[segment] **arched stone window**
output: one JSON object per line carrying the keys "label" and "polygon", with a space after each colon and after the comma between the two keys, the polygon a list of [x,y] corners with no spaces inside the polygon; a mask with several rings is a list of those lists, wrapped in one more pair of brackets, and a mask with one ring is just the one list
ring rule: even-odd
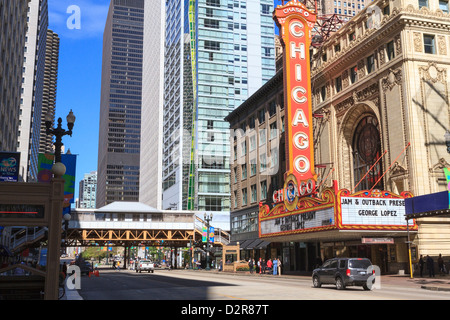
{"label": "arched stone window", "polygon": [[[354,186],[356,186],[355,191],[366,190],[370,189],[375,185],[374,189],[383,189],[383,178],[377,184],[377,182],[382,175],[382,159],[377,163],[375,162],[382,156],[379,124],[377,118],[373,115],[368,115],[361,119],[356,128],[353,135],[353,156]],[[369,173],[369,169],[376,163],[376,164]]]}

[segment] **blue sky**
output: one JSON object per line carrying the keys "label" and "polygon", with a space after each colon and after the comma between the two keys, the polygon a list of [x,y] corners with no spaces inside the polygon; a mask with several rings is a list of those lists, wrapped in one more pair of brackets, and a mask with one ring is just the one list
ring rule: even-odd
{"label": "blue sky", "polygon": [[[58,34],[60,38],[59,64],[57,90],[56,109],[56,117],[62,117],[64,128],[67,128],[65,119],[71,108],[74,112],[76,119],[72,137],[67,136],[63,138],[65,148],[78,155],[75,185],[75,198],[78,198],[78,184],[84,174],[97,170],[98,148],[98,135],[100,104],[102,56],[103,33],[110,0],[49,0],[49,28]],[[74,16],[74,12],[68,9],[75,4],[80,10],[80,29],[69,28]],[[281,0],[275,0],[275,4],[281,4]]]}
{"label": "blue sky", "polygon": [[[70,149],[73,154],[77,154],[76,189],[75,197],[78,198],[78,184],[85,173],[97,170],[98,140],[102,61],[102,45],[103,33],[110,0],[49,0],[49,28],[58,34],[60,38],[60,48],[56,106],[56,116],[63,118],[63,127],[67,128],[65,119],[71,108],[74,112],[76,119],[72,137],[67,136],[62,139],[66,149]],[[73,4],[80,8],[81,29],[69,29],[66,22],[71,20],[73,11],[66,11]]]}

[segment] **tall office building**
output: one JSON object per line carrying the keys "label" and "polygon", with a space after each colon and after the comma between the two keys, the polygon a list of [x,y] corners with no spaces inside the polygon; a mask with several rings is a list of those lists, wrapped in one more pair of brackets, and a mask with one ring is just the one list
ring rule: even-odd
{"label": "tall office building", "polygon": [[40,139],[40,144],[39,153],[53,153],[53,135],[46,135],[45,116],[49,112],[55,117],[57,83],[59,59],[59,52],[60,40],[58,35],[51,30],[47,30],[47,32],[45,62],[44,77],[44,83],[41,118]]}
{"label": "tall office building", "polygon": [[38,157],[40,146],[40,138],[42,110],[44,87],[44,75],[46,59],[46,45],[48,22],[48,5],[47,0],[32,0],[29,2],[28,15],[28,23],[24,51],[24,56],[22,74],[22,85],[20,107],[19,136],[18,138],[17,151],[21,153],[20,166],[23,173],[25,181],[37,181]]}
{"label": "tall office building", "polygon": [[80,181],[79,186],[79,195],[78,208],[96,208],[96,200],[97,178],[97,173],[98,172],[94,171],[89,173],[84,174],[84,178]]}
{"label": "tall office building", "polygon": [[318,2],[318,7],[319,15],[326,16],[330,16],[334,14],[338,14],[341,19],[345,22],[349,20],[363,9],[371,4],[372,0],[322,0]]}
{"label": "tall office building", "polygon": [[140,136],[141,122],[142,63],[143,41],[144,0],[112,0],[110,6],[105,27],[103,42],[103,55],[99,137],[97,207],[101,207],[115,201],[138,201],[139,197]]}
{"label": "tall office building", "polygon": [[[272,18],[273,0],[232,1],[228,0],[166,0],[165,4],[164,101],[162,112],[163,125],[162,130],[162,209],[191,209],[214,214],[213,224],[229,231],[230,193],[230,160],[229,125],[223,119],[275,74],[274,24]],[[147,141],[143,140],[141,145],[144,151]]]}
{"label": "tall office building", "polygon": [[139,201],[157,209],[162,209],[162,156],[163,108],[164,60],[165,9],[164,1],[145,1],[144,33],[143,64],[143,74],[142,85],[143,89],[142,98],[141,146],[140,169],[140,184]]}
{"label": "tall office building", "polygon": [[28,5],[29,1],[25,0],[16,1],[6,0],[0,0],[0,151],[7,151],[12,152],[17,150],[17,143],[21,95],[22,81],[22,72],[24,57],[24,49],[27,26],[27,19]]}

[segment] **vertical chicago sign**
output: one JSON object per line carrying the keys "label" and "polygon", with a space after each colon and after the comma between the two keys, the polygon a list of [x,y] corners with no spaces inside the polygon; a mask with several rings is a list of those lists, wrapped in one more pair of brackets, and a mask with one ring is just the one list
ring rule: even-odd
{"label": "vertical chicago sign", "polygon": [[314,167],[313,131],[311,95],[310,64],[310,54],[309,49],[311,41],[311,31],[316,21],[316,13],[309,11],[301,2],[291,1],[285,5],[277,7],[274,13],[274,19],[280,30],[281,41],[284,49],[284,74],[286,145],[287,170],[285,174],[285,183],[283,200],[289,210],[295,209],[298,197],[310,194],[314,191],[317,178]]}

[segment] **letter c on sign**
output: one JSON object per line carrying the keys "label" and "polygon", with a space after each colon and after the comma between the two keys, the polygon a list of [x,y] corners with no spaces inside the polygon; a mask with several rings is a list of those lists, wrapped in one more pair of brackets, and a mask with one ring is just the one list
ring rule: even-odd
{"label": "letter c on sign", "polygon": [[299,92],[303,94],[306,94],[306,89],[300,86],[296,87],[295,87],[292,92],[292,98],[298,103],[305,103],[307,100],[308,99],[304,96],[299,97],[298,95],[298,91]]}
{"label": "letter c on sign", "polygon": [[298,37],[302,37],[304,36],[304,32],[300,30],[296,30],[296,28],[303,29],[304,29],[304,25],[299,21],[294,21],[296,22],[291,23],[289,27],[290,32],[293,36]]}

